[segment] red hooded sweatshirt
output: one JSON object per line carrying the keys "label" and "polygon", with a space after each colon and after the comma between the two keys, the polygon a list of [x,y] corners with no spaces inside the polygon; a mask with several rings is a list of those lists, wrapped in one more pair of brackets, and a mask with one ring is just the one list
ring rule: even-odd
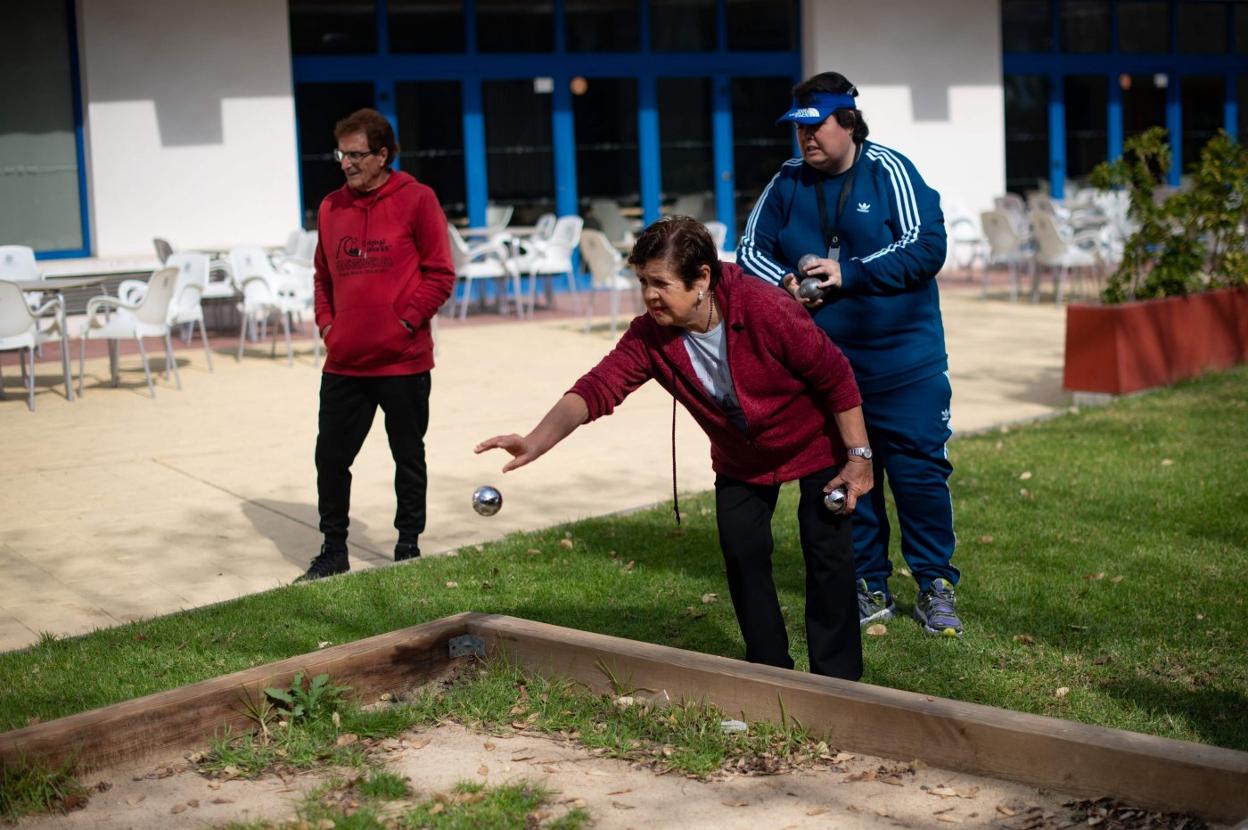
{"label": "red hooded sweatshirt", "polygon": [[324,372],[358,376],[390,376],[421,373],[434,367],[430,321],[452,292],[455,278],[445,217],[433,190],[402,171],[392,171],[383,186],[363,195],[346,185],[327,196],[320,205],[318,221],[318,244],[315,255],[315,320],[320,331],[333,324],[325,339],[327,354]]}

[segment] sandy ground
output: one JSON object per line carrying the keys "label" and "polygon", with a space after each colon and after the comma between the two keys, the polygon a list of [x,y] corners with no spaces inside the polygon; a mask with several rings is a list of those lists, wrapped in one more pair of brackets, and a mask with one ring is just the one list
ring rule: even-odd
{"label": "sandy ground", "polygon": [[[840,755],[836,765],[772,776],[730,776],[706,783],[674,774],[661,775],[630,763],[598,757],[569,742],[533,733],[489,735],[454,725],[407,733],[379,745],[378,757],[390,771],[409,778],[416,800],[447,792],[463,780],[495,785],[522,781],[537,782],[555,793],[547,811],[555,818],[574,806],[586,809],[599,830],[665,827],[716,830],[767,828],[865,828],[950,826],[1016,828],[1060,827],[1072,812],[1060,805],[1073,797],[1021,785],[871,757]],[[70,814],[26,819],[16,825],[23,830],[51,828],[91,828],[95,830],[163,828],[199,828],[241,821],[293,819],[305,792],[330,777],[328,773],[222,781],[204,778],[179,756],[105,770],[84,780],[89,786],[103,781],[110,787],[94,794],[85,808]]]}
{"label": "sandy ground", "polygon": [[[0,455],[5,461],[0,496],[0,651],[28,646],[46,632],[63,637],[286,585],[305,568],[319,546],[313,457],[320,369],[304,341],[291,368],[259,346],[237,364],[223,342],[210,373],[198,344],[178,351],[183,390],[160,380],[155,400],[148,398],[137,354],[122,357],[121,389],[108,387],[105,359],[87,360],[86,395],[71,404],[61,394],[58,363],[39,364],[38,411],[27,412],[11,354],[3,356],[9,400],[0,400]],[[605,323],[586,334],[581,316],[483,325],[487,315],[442,323],[427,440],[430,475],[429,524],[421,548],[433,554],[571,520],[645,506],[671,497],[671,398],[652,383],[642,387],[610,417],[580,429],[537,463],[502,477],[503,454],[472,455],[473,444],[495,433],[528,430],[567,387],[613,345]],[[985,301],[961,281],[942,298],[953,388],[952,427],[961,433],[1062,411],[1070,401],[1060,387],[1065,312],[1049,304]],[[376,422],[353,471],[351,537],[353,570],[389,565],[394,541],[393,465],[381,424]],[[676,425],[679,486],[685,492],[709,489],[713,481],[706,438],[680,407]],[[504,509],[488,521],[470,510],[470,493],[485,482],[501,487]]]}

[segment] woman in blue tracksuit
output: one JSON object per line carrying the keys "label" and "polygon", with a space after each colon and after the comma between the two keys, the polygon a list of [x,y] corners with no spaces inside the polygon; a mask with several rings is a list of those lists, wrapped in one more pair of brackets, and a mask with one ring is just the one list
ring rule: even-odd
{"label": "woman in blue tracksuit", "polygon": [[[819,74],[794,87],[792,108],[779,120],[793,122],[802,157],[785,162],[755,204],[738,246],[738,263],[748,272],[782,286],[810,308],[816,322],[849,358],[861,391],[877,482],[887,480],[896,500],[902,553],[920,589],[914,613],[929,634],[961,636],[954,589],[960,574],[951,563],[955,545],[952,506],[947,481],[952,469],[947,454],[951,396],[936,276],[946,257],[946,236],[938,194],[926,185],[910,161],[895,151],[866,140],[868,128],[854,102],[858,91],[842,74],[832,72]],[[860,502],[852,523],[861,625],[892,618],[896,610],[887,582],[892,570],[888,557],[890,531],[882,486]],[[823,292],[821,300],[800,298],[798,278],[816,277]]]}

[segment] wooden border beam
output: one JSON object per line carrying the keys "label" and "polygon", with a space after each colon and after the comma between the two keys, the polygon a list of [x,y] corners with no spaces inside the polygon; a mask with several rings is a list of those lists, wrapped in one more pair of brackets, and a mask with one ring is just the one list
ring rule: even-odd
{"label": "wooden border beam", "polygon": [[1073,722],[824,677],[507,617],[480,615],[468,621],[468,630],[519,664],[541,674],[575,679],[600,692],[611,692],[609,681],[597,664],[600,660],[625,686],[665,691],[675,700],[709,701],[727,714],[751,720],[779,721],[781,700],[786,713],[840,749],[904,760],[919,759],[930,765],[1096,797],[1110,796],[1150,809],[1197,814],[1216,821],[1235,822],[1248,817],[1248,753]]}
{"label": "wooden border beam", "polygon": [[39,762],[55,765],[72,756],[80,770],[88,770],[156,753],[202,745],[227,728],[242,733],[256,728],[246,715],[245,700],[260,700],[266,687],[287,687],[297,671],[309,678],[325,672],[335,681],[350,686],[354,695],[367,701],[386,691],[402,691],[421,684],[449,666],[448,645],[451,638],[465,633],[468,614],[462,614],[332,647],[212,679],[0,734],[0,764]]}
{"label": "wooden border beam", "polygon": [[286,686],[297,671],[313,676],[324,672],[366,701],[386,691],[401,692],[426,682],[450,665],[450,639],[469,633],[532,672],[577,680],[602,693],[613,691],[600,663],[628,687],[666,691],[673,699],[711,702],[727,714],[778,722],[781,709],[840,749],[906,760],[919,759],[934,766],[1091,796],[1111,796],[1148,809],[1194,813],[1214,821],[1235,822],[1248,817],[1248,753],[1043,717],[807,674],[498,615],[464,613],[107,707],[0,734],[0,763],[42,760],[53,764],[73,755],[81,771],[164,751],[203,744],[224,728],[251,729],[241,700],[258,697],[266,686]]}

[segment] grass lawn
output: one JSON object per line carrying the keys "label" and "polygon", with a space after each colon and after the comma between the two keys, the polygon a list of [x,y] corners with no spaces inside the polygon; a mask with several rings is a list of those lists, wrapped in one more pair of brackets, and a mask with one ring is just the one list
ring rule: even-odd
{"label": "grass lawn", "polygon": [[[866,682],[1248,751],[1248,620],[1243,575],[1248,568],[1248,372],[1242,369],[1031,425],[958,440],[950,445],[956,473],[951,481],[960,542],[955,562],[963,572],[958,604],[968,631],[962,640],[925,637],[908,618],[891,622],[885,636],[866,637]],[[688,518],[676,529],[668,505],[621,517],[593,519],[405,565],[291,587],[70,639],[47,638],[32,648],[0,655],[0,730],[15,728],[305,652],[464,611],[493,612],[733,657],[743,652],[722,572],[709,493],[681,500]],[[787,487],[777,512],[775,572],[800,669],[806,664],[802,625],[803,568],[796,540],[795,493]],[[903,613],[912,608],[914,583],[898,572],[891,583]]]}

